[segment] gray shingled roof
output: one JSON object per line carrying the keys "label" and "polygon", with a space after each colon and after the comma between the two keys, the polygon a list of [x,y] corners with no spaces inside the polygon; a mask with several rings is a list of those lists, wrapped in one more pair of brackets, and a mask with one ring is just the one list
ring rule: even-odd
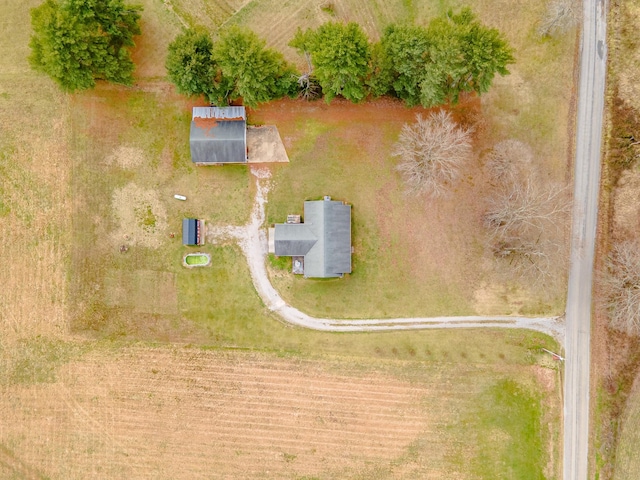
{"label": "gray shingled roof", "polygon": [[297,223],[299,224],[275,224],[275,255],[282,256],[305,256],[318,240],[307,224]]}
{"label": "gray shingled roof", "polygon": [[247,159],[246,136],[246,113],[244,107],[193,107],[190,137],[191,158],[194,163],[246,163]]}
{"label": "gray shingled roof", "polygon": [[321,278],[338,277],[351,272],[351,206],[338,201],[323,200],[319,201],[306,201],[304,205],[304,224],[275,224],[275,254],[281,256],[304,256],[304,275],[308,277]]}

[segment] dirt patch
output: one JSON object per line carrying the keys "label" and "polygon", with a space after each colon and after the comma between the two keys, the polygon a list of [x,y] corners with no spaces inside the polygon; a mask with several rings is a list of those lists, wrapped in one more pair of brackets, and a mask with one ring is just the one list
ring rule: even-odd
{"label": "dirt patch", "polygon": [[130,183],[121,189],[116,189],[113,194],[112,202],[113,212],[119,226],[111,236],[113,244],[139,245],[150,248],[158,248],[164,241],[168,231],[167,212],[156,191],[142,188],[134,183]]}
{"label": "dirt patch", "polygon": [[[336,98],[329,104],[321,100],[310,102],[298,99],[284,99],[263,105],[257,110],[248,109],[252,122],[276,124],[286,140],[288,135],[299,133],[297,129],[290,130],[287,126],[293,124],[299,127],[295,122],[301,119],[310,120],[319,120],[324,122],[352,124],[359,122],[370,123],[372,119],[387,122],[399,122],[414,121],[417,113],[425,114],[430,110],[420,107],[408,108],[399,100],[388,98],[380,98],[356,105],[341,98]],[[464,99],[461,103],[460,108],[464,107]],[[285,126],[286,132],[282,132],[283,128],[281,124]]]}
{"label": "dirt patch", "polygon": [[145,152],[140,148],[125,146],[119,146],[109,155],[106,157],[105,162],[109,165],[117,165],[121,168],[126,169],[134,169],[144,164],[146,161]]}
{"label": "dirt patch", "polygon": [[134,312],[158,314],[173,314],[178,313],[178,306],[176,277],[174,273],[158,271],[144,270],[133,271],[113,270],[105,277],[106,299],[107,304],[111,307],[124,307],[132,309]]}
{"label": "dirt patch", "polygon": [[247,126],[247,137],[248,163],[288,163],[289,159],[283,143],[280,137],[277,127],[274,125],[257,126]]}

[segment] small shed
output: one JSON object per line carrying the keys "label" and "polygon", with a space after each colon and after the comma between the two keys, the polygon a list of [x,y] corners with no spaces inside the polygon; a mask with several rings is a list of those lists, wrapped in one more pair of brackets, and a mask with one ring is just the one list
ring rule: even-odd
{"label": "small shed", "polygon": [[189,218],[183,218],[183,231],[182,233],[183,245],[189,246],[204,245],[205,243],[205,237],[204,220]]}
{"label": "small shed", "polygon": [[192,160],[196,165],[246,164],[248,159],[247,152],[247,140],[246,111],[244,106],[235,106],[231,107],[193,107],[190,135],[190,147]]}

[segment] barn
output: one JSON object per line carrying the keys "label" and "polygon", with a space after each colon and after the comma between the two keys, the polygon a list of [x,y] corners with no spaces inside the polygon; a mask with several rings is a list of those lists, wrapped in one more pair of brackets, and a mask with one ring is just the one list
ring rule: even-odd
{"label": "barn", "polygon": [[190,133],[190,147],[192,163],[199,165],[246,164],[248,159],[247,152],[247,138],[246,111],[244,106],[233,106],[229,107],[193,107]]}

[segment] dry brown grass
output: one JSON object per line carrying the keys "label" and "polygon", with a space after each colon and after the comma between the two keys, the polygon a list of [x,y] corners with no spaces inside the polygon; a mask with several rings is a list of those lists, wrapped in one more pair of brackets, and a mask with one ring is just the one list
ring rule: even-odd
{"label": "dry brown grass", "polygon": [[66,332],[65,263],[69,248],[69,229],[71,202],[68,196],[69,163],[67,138],[69,130],[67,119],[69,108],[67,97],[59,92],[48,80],[31,72],[26,61],[29,17],[27,8],[39,2],[27,2],[2,6],[2,27],[4,35],[13,40],[0,45],[0,169],[0,199],[3,205],[0,226],[0,275],[3,283],[0,292],[0,345],[9,353],[17,339],[36,335],[59,336]]}
{"label": "dry brown grass", "polygon": [[640,86],[637,80],[640,73],[640,49],[637,44],[636,35],[630,31],[640,23],[640,2],[634,1],[620,2],[617,6],[620,10],[618,18],[624,19],[625,26],[621,29],[615,30],[612,36],[613,57],[615,64],[615,73],[614,73],[619,91],[619,96],[628,104],[637,110],[640,110]]}
{"label": "dry brown grass", "polygon": [[179,18],[167,7],[167,3],[159,0],[139,0],[131,3],[141,4],[144,8],[141,18],[142,35],[134,38],[136,45],[132,57],[136,65],[136,77],[141,80],[166,76],[165,61],[169,44],[179,32],[182,25]]}
{"label": "dry brown grass", "polygon": [[640,409],[638,382],[639,366],[638,337],[628,337],[610,328],[616,312],[609,311],[606,296],[611,292],[607,289],[606,258],[626,241],[637,239],[640,232],[638,204],[640,187],[638,176],[637,148],[634,137],[638,124],[637,120],[639,108],[637,83],[640,48],[637,39],[637,27],[640,16],[640,4],[637,0],[617,1],[611,3],[609,15],[608,40],[609,56],[606,143],[606,164],[604,169],[600,221],[603,225],[599,233],[600,285],[596,285],[596,304],[599,308],[595,326],[601,333],[595,341],[592,362],[596,368],[597,376],[593,395],[598,401],[594,414],[595,474],[604,480],[637,478],[640,474],[637,451],[638,413]]}
{"label": "dry brown grass", "polygon": [[[442,365],[424,365],[419,373],[404,362],[361,363],[357,360],[304,361],[257,354],[209,352],[177,348],[130,348],[117,351],[96,351],[60,368],[55,383],[14,386],[0,401],[0,442],[19,465],[51,478],[108,478],[125,477],[198,478],[215,472],[218,478],[297,478],[304,476],[327,478],[442,478],[456,469],[456,478],[472,478],[451,464],[451,456],[461,455],[471,459],[475,447],[473,438],[463,438],[464,427],[456,424],[475,410],[474,398],[504,375],[512,375],[512,367],[488,368],[471,365],[463,366],[453,375]],[[523,382],[538,382],[541,377],[547,391],[556,389],[554,378],[535,369],[521,370]]]}
{"label": "dry brown grass", "polygon": [[116,188],[113,193],[112,202],[113,214],[118,226],[111,234],[111,240],[114,245],[139,245],[151,248],[158,248],[163,242],[168,234],[168,220],[166,207],[160,198],[157,189],[146,189],[134,183],[130,183],[121,188]]}
{"label": "dry brown grass", "polygon": [[[314,28],[325,22],[332,20],[358,22],[372,39],[378,39],[384,27],[391,22],[403,19],[407,15],[399,2],[383,0],[336,0],[329,2],[325,0],[304,0],[292,2],[282,2],[277,0],[207,2],[201,0],[171,0],[174,7],[189,23],[205,25],[211,30],[230,24],[240,24],[249,27],[261,37],[266,39],[269,46],[283,52],[288,60],[302,64],[303,61],[288,44],[293,37],[297,28]],[[330,3],[333,7],[333,15],[326,6]]]}

